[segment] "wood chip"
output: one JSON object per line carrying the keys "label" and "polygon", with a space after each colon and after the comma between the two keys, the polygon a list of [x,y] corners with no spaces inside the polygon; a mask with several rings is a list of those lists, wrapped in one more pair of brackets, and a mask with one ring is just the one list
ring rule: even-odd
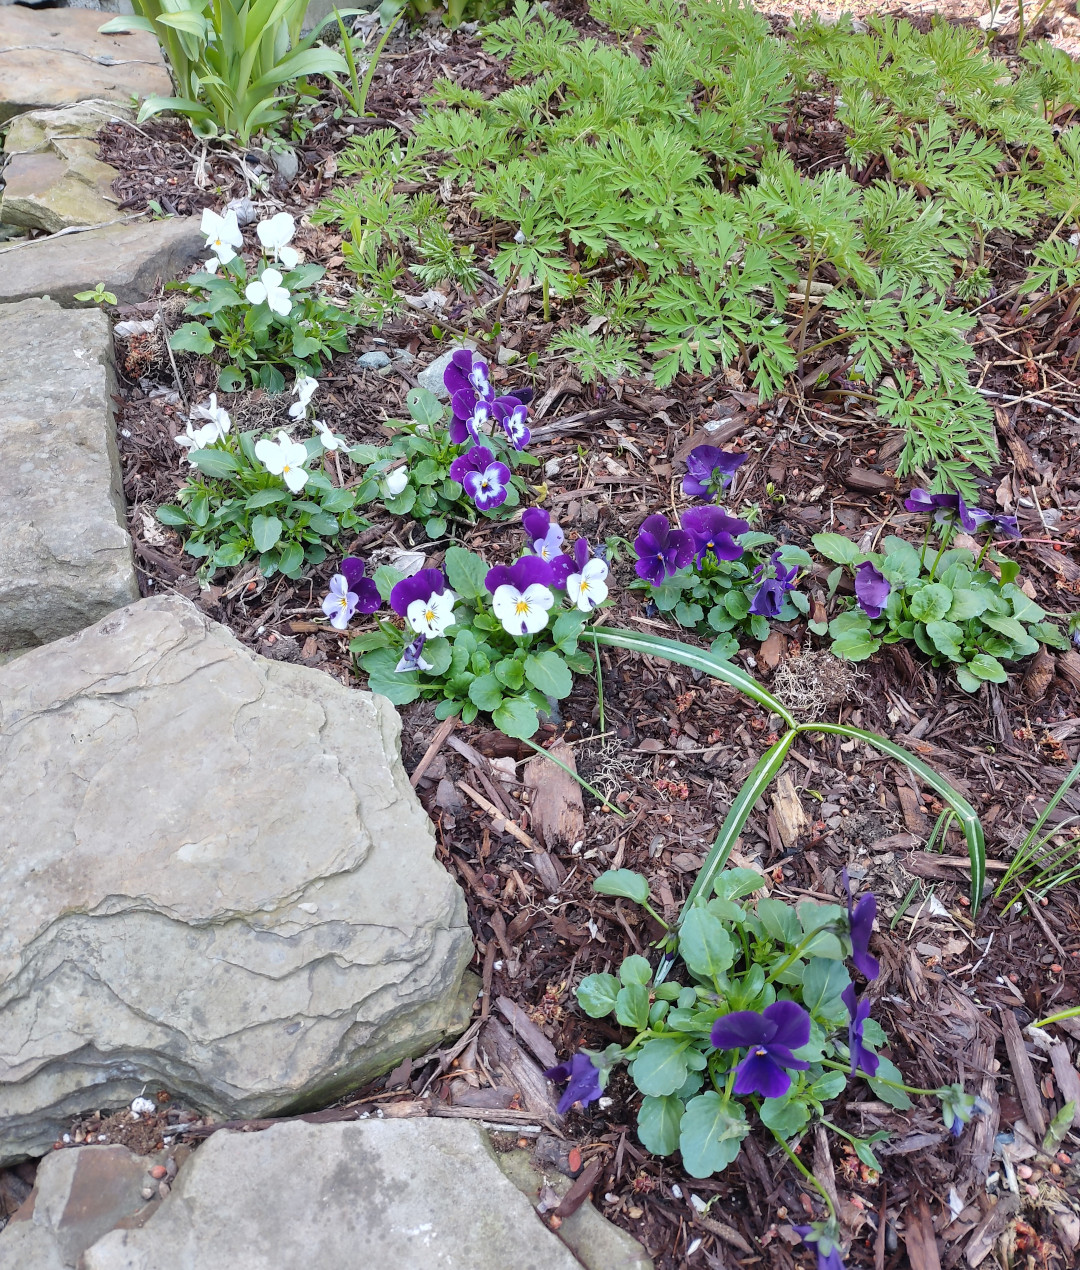
{"label": "wood chip", "polygon": [[[584,811],[581,787],[575,778],[541,754],[537,754],[524,768],[523,781],[528,795],[532,830],[548,850],[576,845],[584,840]],[[573,748],[560,739],[551,744],[547,752],[575,772],[576,768]]]}
{"label": "wood chip", "polygon": [[1042,700],[1055,677],[1057,670],[1057,663],[1055,657],[1041,646],[1030,663],[1024,676],[1023,683],[1024,695],[1031,701]]}
{"label": "wood chip", "polygon": [[1080,1076],[1072,1063],[1067,1045],[1061,1042],[1053,1042],[1048,1049],[1055,1077],[1062,1097],[1065,1102],[1071,1101],[1075,1104],[1072,1122],[1073,1128],[1080,1128]]}
{"label": "wood chip", "polygon": [[1018,1088],[1026,1119],[1040,1141],[1045,1134],[1047,1127],[1043,1103],[1032,1067],[1014,1011],[1008,1008],[1001,1008],[1001,1019],[1002,1031],[1014,1079]]}
{"label": "wood chip", "polygon": [[965,1249],[964,1257],[970,1267],[977,1267],[987,1256],[1000,1235],[1017,1212],[1020,1205],[1019,1198],[1012,1194],[1004,1194],[991,1208],[972,1232]]}
{"label": "wood chip", "polygon": [[551,1042],[528,1016],[522,1007],[507,997],[501,996],[496,1000],[497,1007],[510,1024],[515,1034],[522,1039],[546,1070],[558,1065],[557,1054]]}
{"label": "wood chip", "polygon": [[603,1159],[595,1159],[574,1182],[563,1197],[558,1207],[554,1209],[554,1215],[562,1219],[569,1217],[581,1207],[588,1198],[589,1194],[599,1178],[604,1166]]}
{"label": "wood chip", "polygon": [[812,823],[801,803],[791,776],[784,770],[777,778],[774,793],[772,797],[776,828],[784,848],[789,850],[797,844],[799,837],[810,829]]}
{"label": "wood chip", "polygon": [[929,1207],[925,1199],[920,1195],[913,1204],[909,1205],[905,1215],[905,1241],[911,1270],[942,1270],[937,1247],[933,1222]]}

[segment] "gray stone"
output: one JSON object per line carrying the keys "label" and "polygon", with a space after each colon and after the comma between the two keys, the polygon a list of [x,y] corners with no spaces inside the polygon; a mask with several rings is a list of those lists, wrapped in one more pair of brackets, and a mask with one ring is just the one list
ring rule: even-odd
{"label": "gray stone", "polygon": [[[558,1232],[560,1238],[588,1270],[653,1270],[653,1263],[643,1248],[633,1236],[606,1220],[591,1203],[587,1202],[563,1220]],[[527,1150],[514,1149],[496,1156],[502,1171],[535,1206],[540,1199],[541,1189],[548,1187],[561,1197],[572,1187],[571,1179],[557,1172],[540,1168]]]}
{"label": "gray stone", "polygon": [[286,184],[291,183],[297,176],[299,169],[299,160],[295,151],[289,147],[285,149],[275,149],[271,151],[271,161],[278,174]]}
{"label": "gray stone", "polygon": [[386,353],[379,350],[374,350],[362,354],[357,360],[357,367],[362,370],[378,370],[391,365],[391,359]]}
{"label": "gray stone", "polygon": [[473,348],[469,345],[454,345],[417,375],[417,384],[433,394],[440,400],[445,401],[449,400],[449,394],[443,382],[443,373],[449,365],[454,354],[464,348]]}
{"label": "gray stone", "polygon": [[112,341],[107,318],[99,309],[63,310],[50,300],[36,299],[0,308],[0,437],[5,460],[0,470],[0,650],[11,651],[34,646],[82,629],[138,597],[130,539],[124,525],[124,506],[114,427]]}
{"label": "gray stone", "polygon": [[84,1270],[300,1270],[367,1265],[383,1270],[508,1270],[580,1270],[580,1263],[554,1233],[545,1227],[522,1194],[499,1170],[484,1132],[471,1123],[438,1119],[374,1120],[321,1126],[297,1122],[254,1134],[215,1133],[183,1168],[169,1196],[144,1228],[107,1234],[84,1254]]}
{"label": "gray stone", "polygon": [[16,4],[0,8],[0,122],[28,110],[61,106],[88,99],[105,99],[128,104],[132,96],[172,95],[172,84],[155,37],[144,31],[113,35],[100,35],[101,13],[75,9],[32,10]]}
{"label": "gray stone", "polygon": [[31,153],[50,149],[53,142],[78,138],[92,139],[104,125],[113,120],[133,121],[134,113],[119,103],[102,100],[86,100],[67,107],[29,111],[13,120],[8,129],[3,144],[5,154]]}
{"label": "gray stone", "polygon": [[[334,0],[309,0],[303,23],[302,30],[305,35],[322,26],[322,36],[328,40],[339,33],[336,21],[331,21],[325,25],[327,18],[332,16],[334,9],[355,8],[369,11],[378,8],[379,0],[356,0],[347,4],[338,3]],[[355,19],[344,18],[347,31]]]}
{"label": "gray stone", "polygon": [[112,192],[112,184],[118,175],[117,170],[96,159],[97,145],[92,139],[60,140],[48,150],[13,155],[4,170],[5,184],[0,203],[0,215],[7,224],[54,233],[76,226],[96,226],[109,223],[118,217],[118,200]]}
{"label": "gray stone", "polygon": [[0,669],[0,1164],[45,1151],[72,1116],[162,1088],[217,1118],[263,1116],[322,1106],[466,1025],[476,989],[461,987],[473,946],[461,891],[434,858],[434,836],[399,761],[399,717],[386,699],[344,687],[325,672],[258,657],[182,597],[172,595],[143,600],[66,640],[27,653]]}
{"label": "gray stone", "polygon": [[156,221],[136,221],[44,240],[21,242],[11,246],[0,246],[0,305],[45,294],[67,308],[77,303],[73,297],[79,292],[93,289],[99,281],[116,295],[119,304],[135,304],[146,300],[157,289],[158,282],[189,273],[207,257],[198,217],[182,217]]}
{"label": "gray stone", "polygon": [[79,1147],[51,1152],[40,1164],[33,1191],[0,1234],[0,1270],[76,1270],[81,1254],[102,1236],[120,1226],[138,1226],[147,1219],[161,1201],[146,1202],[140,1193],[149,1181],[148,1170],[154,1161],[118,1145]]}

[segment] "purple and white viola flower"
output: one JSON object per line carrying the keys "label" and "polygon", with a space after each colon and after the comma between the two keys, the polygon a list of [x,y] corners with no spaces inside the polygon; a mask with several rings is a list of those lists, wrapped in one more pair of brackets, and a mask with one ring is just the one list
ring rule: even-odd
{"label": "purple and white viola flower", "polygon": [[606,580],[609,570],[605,559],[591,553],[586,538],[578,538],[574,544],[574,561],[578,570],[566,577],[565,586],[570,602],[583,612],[589,612],[605,600],[609,594]]}
{"label": "purple and white viola flower", "polygon": [[450,468],[450,477],[462,485],[466,493],[480,511],[490,511],[500,506],[506,501],[510,478],[509,467],[496,460],[491,451],[483,446],[476,445],[464,454],[455,459]]}
{"label": "purple and white viola flower", "polygon": [[357,609],[359,598],[356,593],[350,591],[347,578],[344,574],[336,574],[331,579],[329,585],[329,593],[322,601],[322,610],[329,619],[331,626],[338,630],[344,630]]}
{"label": "purple and white viola flower", "polygon": [[854,588],[857,601],[868,618],[875,619],[881,616],[891,591],[891,585],[882,573],[869,561],[862,561],[855,570]]}
{"label": "purple and white viola flower", "polygon": [[[510,442],[517,451],[523,451],[528,445],[531,438],[531,432],[527,425],[528,411],[527,406],[519,401],[516,405],[509,409],[501,418],[502,425]],[[509,401],[513,398],[496,399],[496,405],[501,401]]]}
{"label": "purple and white viola flower", "polygon": [[422,633],[405,646],[401,658],[395,667],[395,673],[402,673],[420,670],[430,670],[432,665],[423,658],[422,653],[426,638]]}
{"label": "purple and white viola flower", "polygon": [[525,510],[522,515],[522,524],[527,536],[529,546],[536,555],[549,563],[560,554],[565,535],[561,527],[551,520],[550,513],[541,508],[532,507]]}
{"label": "purple and white viola flower", "polygon": [[691,562],[694,552],[694,541],[690,534],[682,530],[672,530],[667,517],[660,513],[648,517],[643,521],[634,543],[635,552],[638,558],[635,567],[636,574],[656,587]]}
{"label": "purple and white viola flower", "polygon": [[347,580],[349,590],[357,596],[356,610],[365,614],[375,613],[381,606],[382,601],[375,581],[366,576],[366,564],[362,558],[349,556],[341,561],[340,572]]}
{"label": "purple and white viola flower", "polygon": [[905,500],[905,508],[911,512],[932,513],[936,522],[950,524],[957,522],[966,533],[974,533],[988,514],[976,509],[969,509],[960,493],[947,494],[943,493],[931,494],[921,488],[913,488]]}
{"label": "purple and white viola flower", "polygon": [[550,588],[552,581],[552,567],[537,556],[524,556],[510,566],[495,566],[486,575],[485,586],[492,595],[492,610],[509,635],[518,636],[534,634],[547,627],[549,611],[555,603],[555,596]]}
{"label": "purple and white viola flower", "polygon": [[484,439],[490,432],[492,417],[491,404],[485,401],[477,401],[470,416],[465,420],[465,427],[469,437],[476,444],[482,444]]}
{"label": "purple and white viola flower", "polygon": [[686,459],[687,471],[682,480],[682,491],[687,496],[709,498],[720,497],[726,484],[749,456],[744,453],[728,452],[712,445],[702,445],[691,450]]}
{"label": "purple and white viola flower", "polygon": [[700,565],[708,554],[712,553],[716,560],[735,561],[741,558],[744,549],[734,540],[740,535],[749,532],[750,526],[747,521],[731,516],[718,507],[709,506],[690,509],[682,515],[683,529],[689,533],[694,541],[696,562]]}
{"label": "purple and white viola flower", "polygon": [[810,1038],[810,1015],[795,1002],[780,1000],[765,1008],[764,1012],[740,1011],[723,1016],[714,1023],[710,1035],[712,1045],[721,1050],[746,1048],[748,1052],[737,1068],[733,1092],[737,1095],[757,1094],[766,1098],[780,1098],[787,1093],[792,1083],[788,1070],[808,1070],[809,1062],[796,1058],[793,1051],[807,1044]]}
{"label": "purple and white viola flower", "polygon": [[437,569],[424,569],[398,583],[391,591],[390,602],[394,611],[404,617],[415,633],[427,637],[440,637],[454,622],[453,607],[457,597],[454,592],[447,588],[444,575]]}
{"label": "purple and white viola flower", "polygon": [[776,618],[780,613],[788,592],[794,588],[798,571],[797,567],[785,568],[779,551],[775,551],[767,562],[758,566],[754,573],[754,580],[760,583],[759,589],[751,602],[749,612],[754,615],[763,616],[770,619]]}

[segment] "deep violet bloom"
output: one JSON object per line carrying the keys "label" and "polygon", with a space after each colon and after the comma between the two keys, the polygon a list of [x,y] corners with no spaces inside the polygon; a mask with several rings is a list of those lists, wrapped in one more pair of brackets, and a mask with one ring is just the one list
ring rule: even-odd
{"label": "deep violet bloom", "polygon": [[726,483],[749,455],[725,451],[712,445],[702,445],[691,450],[686,459],[687,471],[682,480],[682,492],[688,496],[709,498],[719,497]]}
{"label": "deep violet bloom", "polygon": [[733,1093],[737,1095],[757,1094],[767,1098],[783,1097],[792,1085],[789,1069],[806,1070],[810,1065],[807,1061],[796,1058],[792,1051],[808,1043],[810,1036],[810,1017],[806,1010],[793,1001],[776,1001],[762,1012],[740,1011],[726,1015],[715,1022],[710,1033],[711,1042],[717,1049],[728,1050],[746,1047],[749,1051],[738,1067]]}
{"label": "deep violet bloom", "polygon": [[699,566],[710,552],[719,560],[732,561],[740,559],[743,553],[742,547],[735,541],[736,537],[750,530],[749,522],[731,516],[718,507],[710,506],[690,509],[681,517],[684,530],[690,533],[695,545],[695,557]]}
{"label": "deep violet bloom", "polygon": [[542,559],[550,562],[560,553],[564,537],[564,532],[559,525],[551,521],[550,514],[544,509],[533,507],[524,511],[522,515],[522,523],[531,550]]}
{"label": "deep violet bloom", "polygon": [[855,571],[854,589],[857,600],[864,613],[872,620],[880,617],[891,591],[891,585],[881,572],[869,561],[864,561],[858,565]]}
{"label": "deep violet bloom", "polygon": [[391,591],[390,602],[392,609],[401,617],[407,616],[409,605],[418,600],[427,601],[434,595],[442,595],[446,589],[446,582],[442,571],[437,569],[424,569],[397,583]]}
{"label": "deep violet bloom", "polygon": [[569,1081],[558,1103],[559,1114],[564,1114],[576,1103],[581,1103],[583,1107],[589,1103],[600,1098],[602,1093],[601,1074],[592,1062],[588,1054],[578,1051],[571,1059],[543,1072],[546,1078],[555,1082]]}
{"label": "deep violet bloom", "polygon": [[404,647],[402,656],[395,668],[395,673],[406,672],[431,669],[431,664],[423,658],[422,653],[426,638],[425,634],[421,634]]}
{"label": "deep violet bloom", "polygon": [[510,585],[523,592],[530,586],[536,584],[550,587],[552,583],[552,565],[537,556],[523,556],[511,565],[498,565],[490,568],[485,578],[485,588],[493,595],[500,585]]}
{"label": "deep violet bloom", "polygon": [[835,1231],[819,1224],[812,1226],[793,1225],[793,1228],[806,1245],[814,1245],[817,1256],[817,1270],[845,1270],[845,1264],[842,1257],[841,1248],[835,1237]]}
{"label": "deep violet bloom", "polygon": [[367,614],[376,612],[381,606],[382,601],[375,583],[372,579],[366,577],[366,564],[361,557],[346,557],[341,562],[340,573],[344,575],[348,583],[348,589],[356,595],[357,599],[356,611]]}
{"label": "deep violet bloom", "polygon": [[851,1076],[856,1075],[859,1070],[872,1078],[877,1073],[880,1058],[863,1044],[863,1026],[870,1013],[870,1002],[865,999],[858,1001],[854,984],[850,984],[840,995],[850,1015],[848,1044],[851,1061]]}
{"label": "deep violet bloom", "polygon": [[876,897],[871,893],[864,894],[853,906],[851,886],[846,867],[842,873],[842,879],[847,895],[847,902],[850,936],[852,944],[852,960],[857,969],[869,980],[876,980],[880,972],[880,962],[869,953],[869,945],[877,910]]}
{"label": "deep violet bloom", "polygon": [[906,509],[913,512],[933,513],[936,522],[949,522],[958,521],[965,532],[975,533],[986,514],[968,509],[960,493],[948,494],[931,494],[919,487],[911,490],[904,504]]}
{"label": "deep violet bloom", "polygon": [[1019,539],[1021,534],[1016,517],[1007,515],[983,512],[979,509],[972,509],[971,513],[979,518],[981,528],[987,529],[991,534],[996,534],[1002,537],[1013,539]]}
{"label": "deep violet bloom", "polygon": [[658,513],[648,517],[643,522],[634,543],[634,548],[638,558],[635,567],[637,575],[655,586],[661,585],[665,579],[690,563],[694,553],[694,539],[683,530],[672,530],[666,516]]}
{"label": "deep violet bloom", "polygon": [[480,511],[490,511],[506,501],[510,476],[509,467],[495,460],[493,453],[484,446],[475,445],[469,451],[455,459],[450,468],[450,478],[460,483]]}
{"label": "deep violet bloom", "polygon": [[[761,583],[750,605],[749,613],[771,619],[779,615],[788,592],[794,588],[798,570],[795,565],[789,569],[784,567],[779,550],[772,554],[769,561],[755,568],[754,580]],[[773,576],[767,576],[771,572]]]}

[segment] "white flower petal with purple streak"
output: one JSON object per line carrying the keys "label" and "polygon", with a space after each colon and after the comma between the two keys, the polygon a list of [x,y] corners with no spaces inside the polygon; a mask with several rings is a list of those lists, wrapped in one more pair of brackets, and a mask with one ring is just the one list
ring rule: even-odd
{"label": "white flower petal with purple streak", "polygon": [[508,634],[515,636],[534,634],[545,628],[548,622],[548,612],[554,604],[555,597],[549,588],[539,583],[532,583],[523,592],[509,584],[500,585],[493,594],[492,610]]}

